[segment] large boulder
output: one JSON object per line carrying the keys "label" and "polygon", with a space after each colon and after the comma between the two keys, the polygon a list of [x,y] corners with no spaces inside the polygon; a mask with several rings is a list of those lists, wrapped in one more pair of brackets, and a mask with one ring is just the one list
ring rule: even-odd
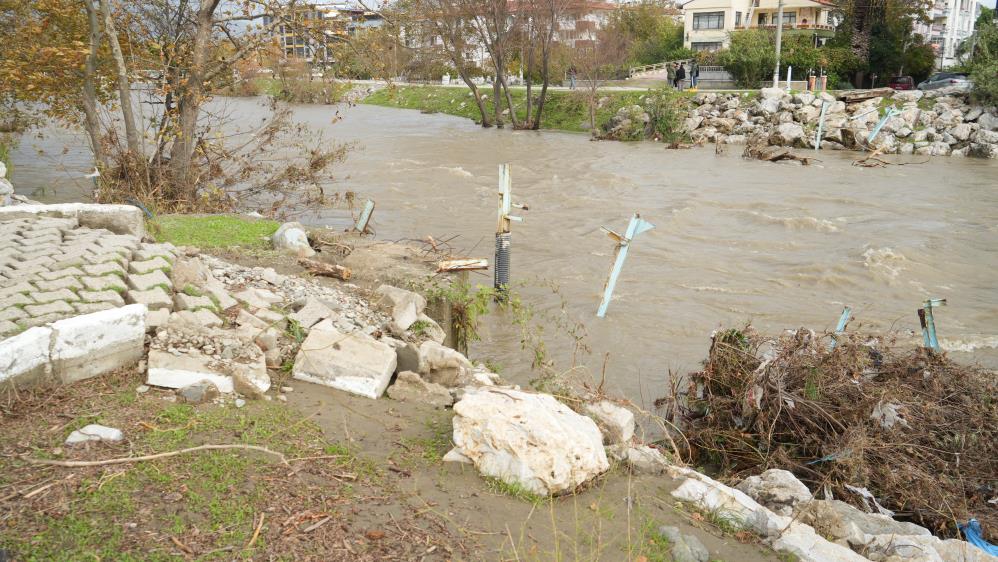
{"label": "large boulder", "polygon": [[609,464],[603,446],[600,431],[592,420],[573,411],[550,395],[529,393],[517,390],[483,387],[468,390],[454,407],[453,430],[454,449],[444,459],[471,462],[484,475],[517,485],[532,493],[546,496],[568,492],[608,470]]}
{"label": "large boulder", "polygon": [[779,515],[789,516],[793,514],[794,508],[799,504],[811,501],[813,497],[809,489],[788,471],[779,469],[770,469],[759,475],[747,477],[735,487]]}
{"label": "large boulder", "polygon": [[298,222],[283,223],[272,236],[272,244],[275,249],[280,250],[302,257],[309,257],[315,255],[315,251],[310,246],[307,233],[304,227]]}
{"label": "large boulder", "polygon": [[886,515],[866,513],[844,502],[837,500],[814,500],[800,506],[798,513],[800,521],[813,527],[821,535],[836,543],[853,548],[859,548],[868,543],[874,535],[895,535],[899,536],[914,535],[930,536],[931,534],[927,529],[911,523],[896,521]]}
{"label": "large boulder", "polygon": [[771,135],[769,141],[770,145],[785,146],[789,147],[803,144],[804,131],[800,124],[792,123],[781,123]]}
{"label": "large boulder", "polygon": [[380,397],[388,386],[397,364],[397,355],[392,347],[361,332],[345,334],[336,329],[331,320],[327,319],[313,326],[296,356],[292,372],[294,378],[327,386],[373,399]]}
{"label": "large boulder", "polygon": [[983,130],[994,131],[998,130],[998,115],[992,112],[985,112],[978,117],[977,122]]}

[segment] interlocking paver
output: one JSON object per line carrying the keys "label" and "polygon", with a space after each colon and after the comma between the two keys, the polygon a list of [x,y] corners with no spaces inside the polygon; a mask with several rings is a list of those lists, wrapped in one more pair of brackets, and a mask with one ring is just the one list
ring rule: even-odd
{"label": "interlocking paver", "polygon": [[212,310],[216,309],[214,303],[209,297],[203,296],[193,296],[182,293],[177,293],[174,297],[175,308],[178,310],[189,310],[202,309],[206,308]]}
{"label": "interlocking paver", "polygon": [[126,256],[120,253],[113,251],[107,251],[97,254],[86,254],[81,257],[86,262],[92,264],[97,264],[112,261],[122,263],[126,262]]}
{"label": "interlocking paver", "polygon": [[119,274],[123,276],[127,273],[120,263],[112,262],[114,261],[97,264],[87,264],[82,267],[83,271],[88,275],[93,276],[100,276],[112,274]]}
{"label": "interlocking paver", "polygon": [[41,256],[52,256],[62,254],[63,252],[57,245],[53,244],[51,245],[43,245],[39,247],[29,248],[24,248],[21,254],[18,258],[19,261],[29,261]]}
{"label": "interlocking paver", "polygon": [[62,311],[45,314],[40,316],[27,318],[19,322],[23,326],[26,328],[41,326],[75,315],[75,310],[69,307],[68,311]]}
{"label": "interlocking paver", "polygon": [[126,298],[126,302],[133,304],[144,304],[150,309],[172,309],[172,300],[168,294],[160,287],[154,287],[153,289],[144,291],[134,290],[128,291]]}
{"label": "interlocking paver", "polygon": [[167,243],[163,244],[158,244],[142,243],[139,248],[133,252],[133,259],[141,261],[151,259],[158,256],[163,257],[169,260],[173,260],[177,253],[177,248],[171,244]]}
{"label": "interlocking paver", "polygon": [[[50,271],[43,271],[38,274],[39,278],[46,281],[51,281],[65,277],[71,276],[76,277],[83,276],[85,273],[76,267],[69,267],[61,269],[57,269]],[[54,262],[50,267],[55,266]]]}
{"label": "interlocking paver", "polygon": [[56,260],[49,256],[41,256],[39,257],[25,261],[13,261],[8,264],[8,269],[21,270],[27,270],[32,268],[35,266],[44,266],[52,263]]}
{"label": "interlocking paver", "polygon": [[48,245],[57,245],[62,243],[62,239],[61,235],[56,234],[54,235],[46,235],[34,238],[21,238],[15,242],[22,247],[22,252],[24,248],[35,248]]}
{"label": "interlocking paver", "polygon": [[35,285],[42,291],[56,291],[62,289],[66,289],[75,290],[83,288],[83,284],[76,278],[71,276],[67,276],[59,279],[49,281],[41,280],[35,281]]}
{"label": "interlocking paver", "polygon": [[17,293],[3,298],[3,306],[13,307],[16,306],[21,306],[29,304],[36,304],[36,302],[26,294],[22,293]]}
{"label": "interlocking paver", "polygon": [[13,322],[4,320],[0,320],[0,337],[4,337],[20,332],[22,328],[17,324]]}
{"label": "interlocking paver", "polygon": [[77,314],[88,314],[105,310],[116,308],[115,304],[108,302],[78,302],[72,304]]}
{"label": "interlocking paver", "polygon": [[70,314],[74,312],[74,310],[70,304],[64,301],[56,301],[45,304],[31,305],[24,306],[24,310],[31,316],[36,318],[50,314]]}
{"label": "interlocking paver", "polygon": [[157,270],[150,273],[142,274],[133,274],[128,276],[127,281],[129,287],[136,290],[143,291],[148,290],[156,286],[163,286],[172,290],[172,283],[162,270]]}
{"label": "interlocking paver", "polygon": [[87,290],[94,291],[117,290],[126,290],[125,282],[120,277],[112,275],[106,275],[104,276],[92,276],[80,277],[79,280]]}
{"label": "interlocking paver", "polygon": [[79,300],[78,295],[72,291],[66,288],[52,291],[41,291],[28,294],[37,304],[45,304],[58,301],[64,301],[71,302]]}
{"label": "interlocking paver", "polygon": [[120,293],[110,290],[105,291],[79,291],[78,295],[83,302],[109,302],[120,306],[124,306],[124,301]]}
{"label": "interlocking paver", "polygon": [[16,321],[23,318],[27,317],[28,315],[24,310],[15,306],[11,306],[5,309],[0,310],[0,320],[12,321]]}
{"label": "interlocking paver", "polygon": [[4,300],[11,295],[18,293],[24,293],[36,291],[36,288],[31,284],[25,281],[18,281],[0,289],[0,300]]}
{"label": "interlocking paver", "polygon": [[23,239],[32,239],[50,236],[57,237],[61,242],[62,238],[62,232],[56,228],[52,227],[48,227],[46,228],[34,228],[36,229],[29,228],[23,229],[20,233]]}
{"label": "interlocking paver", "polygon": [[154,271],[172,268],[171,263],[162,257],[158,256],[149,260],[141,261],[133,261],[129,263],[129,272],[135,274],[145,274]]}

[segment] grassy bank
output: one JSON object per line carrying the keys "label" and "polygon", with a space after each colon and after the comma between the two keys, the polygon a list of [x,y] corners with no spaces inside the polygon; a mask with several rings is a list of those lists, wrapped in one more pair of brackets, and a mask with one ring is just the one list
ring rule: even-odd
{"label": "grassy bank", "polygon": [[149,222],[149,229],[158,242],[169,242],[179,246],[196,246],[203,249],[214,249],[236,247],[247,249],[266,249],[270,247],[270,237],[281,224],[275,221],[248,218],[235,215],[163,215]]}
{"label": "grassy bank", "polygon": [[[368,97],[362,102],[366,104],[420,110],[427,113],[443,113],[479,121],[480,115],[470,91],[463,88],[438,86],[404,86],[381,89]],[[542,128],[573,132],[586,132],[590,131],[587,93],[582,90],[569,91],[554,90],[548,92],[542,119]],[[649,91],[600,91],[598,98],[601,102],[596,115],[597,126],[603,126],[621,107],[642,103]],[[522,119],[525,115],[526,89],[512,89],[512,96],[517,115]],[[486,104],[491,114],[493,107],[490,90]]]}

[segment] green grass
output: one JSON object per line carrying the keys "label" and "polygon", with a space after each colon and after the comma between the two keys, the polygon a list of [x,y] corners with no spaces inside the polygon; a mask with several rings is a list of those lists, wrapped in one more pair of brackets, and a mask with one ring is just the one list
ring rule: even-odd
{"label": "green grass", "polygon": [[527,489],[517,482],[510,483],[493,477],[483,476],[487,486],[493,493],[504,495],[514,498],[536,505],[538,505],[549,499],[549,498],[534,493]]}
{"label": "green grass", "polygon": [[[474,98],[467,89],[438,86],[404,86],[382,89],[363,99],[365,104],[421,110],[430,113],[442,113],[471,119],[477,121],[481,119]],[[548,91],[542,116],[542,129],[548,129],[575,132],[589,132],[588,104],[586,92],[582,89],[574,91],[554,90]],[[648,91],[600,91],[598,99],[606,98],[602,107],[597,110],[596,120],[598,125],[606,123],[621,106],[641,104],[643,98],[648,95]],[[519,118],[525,117],[526,90],[521,88],[510,90]],[[493,110],[491,89],[482,91],[490,96],[486,104],[490,116]],[[535,91],[539,95],[539,87]]]}
{"label": "green grass", "polygon": [[183,245],[196,246],[203,249],[237,247],[256,249],[266,249],[270,247],[269,237],[281,226],[277,221],[260,220],[232,215],[193,216],[189,215],[167,215],[158,217],[149,223],[150,230],[159,242],[169,242],[179,246]]}

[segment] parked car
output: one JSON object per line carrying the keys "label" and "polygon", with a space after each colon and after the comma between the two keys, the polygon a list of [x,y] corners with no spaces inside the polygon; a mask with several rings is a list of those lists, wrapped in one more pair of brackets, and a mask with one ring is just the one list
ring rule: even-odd
{"label": "parked car", "polygon": [[964,74],[947,72],[940,72],[931,76],[925,81],[918,84],[918,90],[930,90],[953,87],[958,90],[966,91],[971,89],[973,85],[972,81]]}
{"label": "parked car", "polygon": [[887,86],[895,90],[911,90],[915,89],[915,84],[913,78],[910,76],[898,76],[890,79]]}

